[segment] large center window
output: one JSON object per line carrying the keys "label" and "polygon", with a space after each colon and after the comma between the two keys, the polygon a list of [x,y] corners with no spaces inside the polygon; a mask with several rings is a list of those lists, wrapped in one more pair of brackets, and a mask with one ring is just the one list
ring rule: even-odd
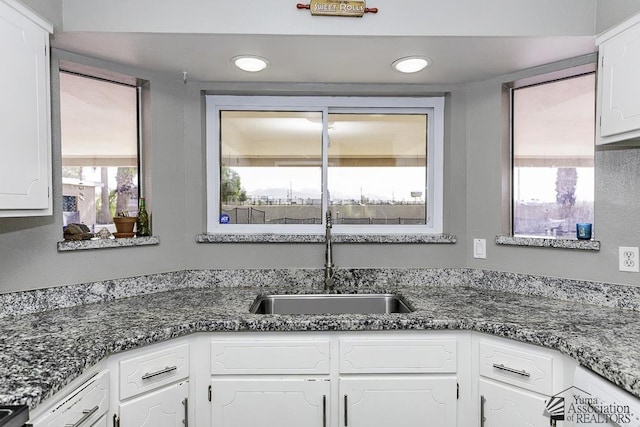
{"label": "large center window", "polygon": [[224,233],[322,233],[327,211],[331,211],[335,233],[442,233],[442,206],[443,98],[351,98],[231,97],[207,96],[207,175],[208,231]]}

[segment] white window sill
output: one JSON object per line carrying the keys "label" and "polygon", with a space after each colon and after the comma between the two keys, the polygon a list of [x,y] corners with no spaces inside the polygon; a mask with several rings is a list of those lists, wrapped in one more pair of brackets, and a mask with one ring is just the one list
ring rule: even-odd
{"label": "white window sill", "polygon": [[95,239],[71,241],[61,241],[57,243],[57,248],[59,252],[86,250],[101,249],[141,246],[155,245],[159,244],[159,238],[156,236],[151,236],[147,237],[138,237],[114,239]]}
{"label": "white window sill", "polygon": [[[197,243],[325,243],[325,238],[324,234],[286,234],[264,233],[238,234],[222,233],[208,233],[196,235],[195,239]],[[369,234],[365,235],[359,234],[334,234],[332,237],[332,242],[337,243],[400,243],[423,244],[452,244],[456,243],[456,236],[444,234]]]}
{"label": "white window sill", "polygon": [[499,245],[514,246],[537,247],[542,247],[566,249],[597,251],[600,251],[600,241],[594,240],[563,239],[561,238],[531,236],[496,236],[495,244]]}

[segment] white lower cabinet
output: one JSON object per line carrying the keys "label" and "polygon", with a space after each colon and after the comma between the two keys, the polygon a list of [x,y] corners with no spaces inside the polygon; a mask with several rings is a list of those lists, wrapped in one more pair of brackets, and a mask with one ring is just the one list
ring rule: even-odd
{"label": "white lower cabinet", "polygon": [[[189,427],[423,427],[545,427],[551,424],[545,411],[548,400],[556,395],[567,396],[574,380],[575,361],[553,350],[484,334],[466,331],[363,331],[359,332],[201,333],[113,355],[76,380],[52,399],[36,408],[31,414],[33,427]],[[569,419],[557,421],[557,427],[572,427],[573,423]]]}
{"label": "white lower cabinet", "polygon": [[340,379],[340,415],[341,425],[348,427],[414,427],[423,426],[456,427],[456,396],[457,380],[455,376],[448,376],[432,378],[426,376],[413,378],[409,377],[380,377]]}
{"label": "white lower cabinet", "polygon": [[329,380],[292,379],[288,378],[268,379],[250,379],[212,379],[213,398],[211,403],[212,419],[211,426],[224,427],[256,426],[269,427],[328,427],[330,384]]}
{"label": "white lower cabinet", "polygon": [[183,427],[188,425],[188,406],[189,386],[188,381],[185,381],[146,393],[119,405],[119,424],[123,427]]}
{"label": "white lower cabinet", "polygon": [[479,416],[481,427],[511,427],[515,426],[532,427],[546,427],[550,425],[566,427],[574,425],[568,420],[556,419],[552,422],[547,405],[555,395],[562,397],[572,384],[572,362],[557,352],[537,346],[481,334],[474,334],[476,345],[472,354],[477,359]]}
{"label": "white lower cabinet", "polygon": [[108,419],[106,415],[104,416],[94,424],[90,427],[108,427]]}
{"label": "white lower cabinet", "polygon": [[189,423],[189,416],[194,412],[189,409],[191,343],[184,339],[176,342],[168,342],[120,354],[110,359],[118,386],[113,388],[118,391],[117,397],[113,399],[118,404],[114,406],[113,427],[187,427]]}
{"label": "white lower cabinet", "polygon": [[457,399],[457,339],[451,334],[432,333],[430,337],[421,332],[375,332],[353,333],[346,332],[329,334],[315,333],[267,334],[220,334],[211,341],[211,427],[248,427],[258,425],[268,427],[382,427],[425,426],[456,427]]}
{"label": "white lower cabinet", "polygon": [[550,425],[550,419],[544,415],[546,400],[545,396],[505,384],[480,378],[479,383],[481,427],[512,427],[516,426],[527,427],[546,427]]}
{"label": "white lower cabinet", "polygon": [[102,371],[75,388],[65,397],[60,401],[53,404],[50,409],[40,416],[30,422],[35,427],[101,426],[102,419],[101,418],[107,411],[109,407],[110,395],[109,371]]}

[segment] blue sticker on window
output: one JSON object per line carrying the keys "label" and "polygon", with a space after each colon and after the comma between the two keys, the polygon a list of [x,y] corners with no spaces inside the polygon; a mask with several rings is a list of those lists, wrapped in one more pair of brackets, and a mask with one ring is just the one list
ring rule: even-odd
{"label": "blue sticker on window", "polygon": [[227,224],[230,222],[230,218],[229,215],[225,214],[221,214],[219,220],[220,224]]}

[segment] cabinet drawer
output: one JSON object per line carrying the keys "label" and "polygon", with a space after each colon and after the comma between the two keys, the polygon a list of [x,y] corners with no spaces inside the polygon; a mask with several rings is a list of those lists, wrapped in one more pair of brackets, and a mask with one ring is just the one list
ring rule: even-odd
{"label": "cabinet drawer", "polygon": [[64,401],[52,410],[50,416],[48,416],[40,423],[34,423],[34,426],[59,427],[63,427],[75,425],[91,425],[107,412],[109,405],[109,376],[108,371],[104,371],[81,386]]}
{"label": "cabinet drawer", "polygon": [[189,344],[182,344],[158,351],[123,360],[120,363],[120,398],[125,399],[154,389],[167,384],[187,378],[189,375]]}
{"label": "cabinet drawer", "polygon": [[553,358],[541,352],[519,350],[506,345],[498,345],[486,342],[480,342],[479,347],[480,375],[547,395],[551,395],[553,386]]}
{"label": "cabinet drawer", "polygon": [[339,340],[340,367],[340,373],[456,373],[457,359],[457,347],[455,339],[343,339]]}
{"label": "cabinet drawer", "polygon": [[330,346],[328,340],[276,340],[272,341],[262,340],[212,340],[211,345],[211,374],[218,374],[317,374],[328,374],[330,367]]}

